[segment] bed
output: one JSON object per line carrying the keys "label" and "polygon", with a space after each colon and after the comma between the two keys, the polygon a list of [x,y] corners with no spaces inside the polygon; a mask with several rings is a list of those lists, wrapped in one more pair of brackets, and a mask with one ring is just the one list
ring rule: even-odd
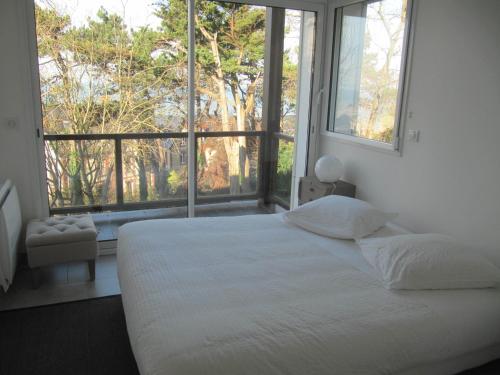
{"label": "bed", "polygon": [[[500,293],[498,289],[432,291],[387,291],[381,284],[353,241],[332,239],[313,234],[284,221],[281,214],[233,217],[152,220],[127,224],[120,228],[117,261],[124,308],[131,344],[141,375],[233,374],[406,374],[453,374],[500,357]],[[403,229],[389,225],[374,234],[380,236],[402,233]]]}

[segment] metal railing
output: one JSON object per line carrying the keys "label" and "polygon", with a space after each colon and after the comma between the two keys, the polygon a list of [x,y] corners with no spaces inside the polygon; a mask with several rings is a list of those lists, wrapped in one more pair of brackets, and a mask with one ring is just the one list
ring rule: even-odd
{"label": "metal railing", "polygon": [[[170,132],[166,133],[129,133],[97,134],[44,134],[44,142],[65,141],[114,141],[114,159],[116,194],[116,203],[84,205],[78,205],[50,208],[51,214],[61,214],[85,212],[113,211],[182,206],[186,205],[187,198],[172,198],[156,200],[129,202],[124,202],[124,186],[122,141],[129,140],[182,139],[187,139],[188,135],[186,132]],[[259,137],[259,145],[257,165],[257,187],[255,193],[243,194],[226,194],[207,196],[200,196],[196,193],[196,203],[211,203],[263,198],[268,194],[263,182],[263,170],[269,167],[265,160],[264,149],[263,145],[266,141],[266,131],[231,131],[229,132],[195,132],[195,147],[198,147],[198,139],[203,138],[248,137]],[[198,169],[198,153],[195,149],[195,165]],[[194,176],[198,176],[197,169]]]}

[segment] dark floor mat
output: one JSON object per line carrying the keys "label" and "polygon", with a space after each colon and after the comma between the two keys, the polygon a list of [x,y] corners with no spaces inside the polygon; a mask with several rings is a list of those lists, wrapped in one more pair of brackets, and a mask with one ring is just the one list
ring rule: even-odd
{"label": "dark floor mat", "polygon": [[131,350],[120,296],[115,296],[89,300],[2,312],[0,314],[0,375],[46,374],[97,375],[105,374],[138,375],[138,370]]}

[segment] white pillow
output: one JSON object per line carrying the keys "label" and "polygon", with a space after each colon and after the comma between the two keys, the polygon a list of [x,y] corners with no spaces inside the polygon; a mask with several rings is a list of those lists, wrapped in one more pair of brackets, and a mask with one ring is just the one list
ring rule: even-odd
{"label": "white pillow", "polygon": [[363,239],[357,241],[365,258],[381,275],[384,285],[388,289],[458,289],[495,287],[500,281],[500,269],[474,250],[465,248],[450,237],[438,234],[405,234],[383,238]]}
{"label": "white pillow", "polygon": [[388,214],[377,209],[368,203],[357,199],[336,195],[330,195],[307,203],[295,209],[284,214],[286,220],[309,231],[325,236],[342,239],[352,239],[361,238],[371,234],[386,224],[386,222],[396,217],[396,214]]}

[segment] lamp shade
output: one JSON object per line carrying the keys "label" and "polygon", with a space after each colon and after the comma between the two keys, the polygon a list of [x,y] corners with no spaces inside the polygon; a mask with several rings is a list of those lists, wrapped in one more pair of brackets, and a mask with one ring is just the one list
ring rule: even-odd
{"label": "lamp shade", "polygon": [[331,183],[338,181],[341,177],[343,175],[344,169],[342,162],[334,156],[330,155],[325,155],[318,159],[315,165],[315,173],[320,182]]}

